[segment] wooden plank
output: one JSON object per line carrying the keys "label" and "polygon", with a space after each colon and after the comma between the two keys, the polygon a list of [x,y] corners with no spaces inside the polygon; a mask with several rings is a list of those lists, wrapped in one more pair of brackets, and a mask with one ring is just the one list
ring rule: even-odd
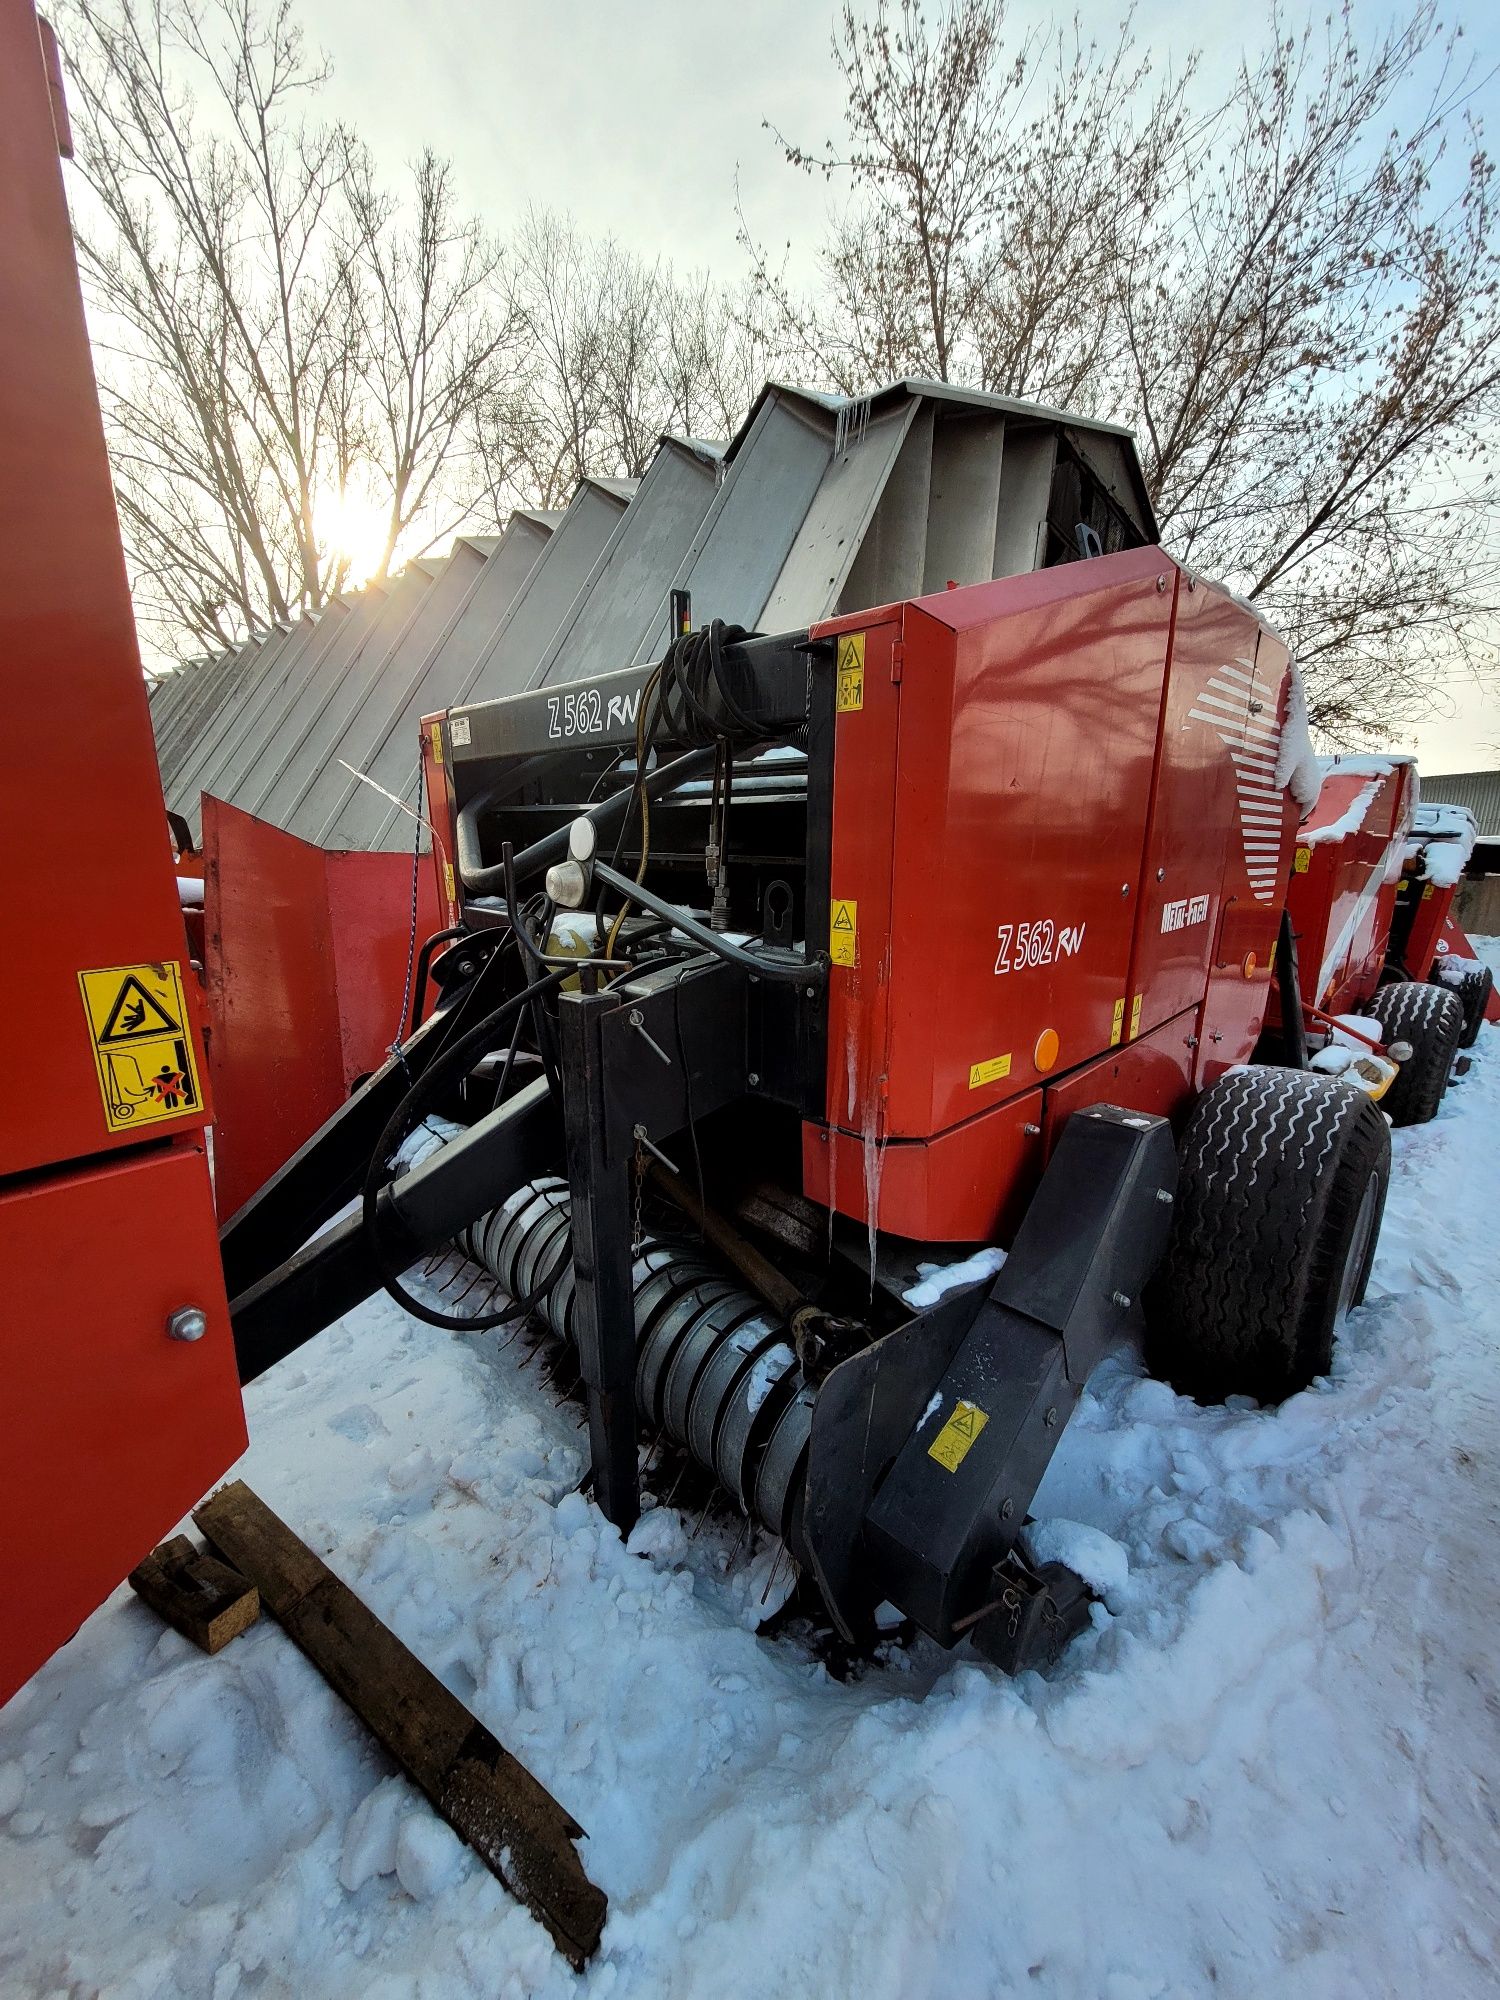
{"label": "wooden plank", "polygon": [[588,1880],[573,1844],[585,1831],[464,1706],[242,1481],[226,1485],[195,1511],[194,1519],[211,1546],[256,1584],[267,1608],[451,1825],[504,1884],[531,1908],[575,1967],[580,1969],[597,1947],[607,1908],[606,1897]]}
{"label": "wooden plank", "polygon": [[235,1570],[196,1548],[187,1537],[178,1535],[161,1544],[129,1576],[130,1587],[173,1628],[209,1654],[215,1654],[257,1619],[261,1602],[255,1586]]}

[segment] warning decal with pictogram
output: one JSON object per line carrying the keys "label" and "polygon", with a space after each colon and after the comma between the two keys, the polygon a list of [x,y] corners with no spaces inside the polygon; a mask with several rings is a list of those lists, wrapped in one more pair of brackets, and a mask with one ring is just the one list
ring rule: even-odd
{"label": "warning decal with pictogram", "polygon": [[143,1125],[200,1112],[201,1094],[178,963],[170,962],[81,971],[78,978],[89,1029],[108,1131],[112,1133],[138,1129]]}
{"label": "warning decal with pictogram", "polygon": [[838,713],[856,712],[863,708],[865,668],[865,633],[846,633],[838,639],[836,651],[836,708]]}
{"label": "warning decal with pictogram", "polygon": [[970,1401],[959,1399],[950,1415],[928,1449],[928,1456],[950,1473],[956,1473],[980,1433],[989,1421],[988,1413]]}

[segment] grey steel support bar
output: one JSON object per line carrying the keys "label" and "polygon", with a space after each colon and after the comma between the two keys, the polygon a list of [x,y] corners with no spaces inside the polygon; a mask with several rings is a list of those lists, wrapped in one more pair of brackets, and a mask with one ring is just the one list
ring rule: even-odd
{"label": "grey steel support bar", "polygon": [[[538,1078],[383,1191],[376,1205],[380,1239],[389,1267],[402,1272],[452,1239],[460,1229],[519,1185],[554,1166],[561,1149],[561,1127],[546,1082]],[[359,1213],[344,1219],[231,1302],[231,1321],[241,1382],[253,1379],[380,1288],[381,1281]]]}

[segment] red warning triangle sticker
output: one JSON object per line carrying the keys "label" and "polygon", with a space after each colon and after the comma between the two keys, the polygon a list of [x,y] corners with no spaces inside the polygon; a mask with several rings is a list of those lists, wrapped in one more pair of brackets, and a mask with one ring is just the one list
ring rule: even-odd
{"label": "red warning triangle sticker", "polygon": [[150,993],[135,974],[131,972],[122,982],[97,1039],[98,1045],[115,1044],[170,1033],[181,1033],[181,1025],[154,995]]}

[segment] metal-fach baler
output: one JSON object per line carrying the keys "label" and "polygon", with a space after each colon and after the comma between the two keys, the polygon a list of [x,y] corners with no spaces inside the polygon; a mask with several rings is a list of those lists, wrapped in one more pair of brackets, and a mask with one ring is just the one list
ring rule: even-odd
{"label": "metal-fach baler", "polygon": [[[645,1451],[655,1488],[692,1478],[779,1540],[844,1640],[866,1642],[890,1605],[945,1646],[964,1637],[1008,1667],[1047,1657],[1087,1615],[1081,1581],[1027,1561],[1021,1536],[1031,1498],[1095,1362],[1126,1332],[1143,1335],[1150,1364],[1192,1394],[1280,1399],[1327,1368],[1339,1317],[1363,1297],[1386,1191],[1389,1125],[1370,1092],[1306,1066],[1321,1035],[1301,1006],[1286,902],[1298,817],[1311,799],[1288,653],[1246,607],[1168,559],[1131,515],[1075,474],[1072,490],[1039,495],[1033,572],[909,598],[790,631],[746,632],[673,605],[672,640],[656,663],[445,712],[423,724],[434,855],[449,923],[418,955],[410,1033],[396,1056],[225,1226],[223,1245],[242,1373],[252,1377],[381,1284],[435,1324],[482,1329],[529,1315],[550,1331],[559,1383],[586,1399],[592,1493],[622,1530],[636,1519]],[[955,1262],[971,1244],[1006,1247],[999,1271],[912,1308],[917,1265]],[[410,1291],[402,1274],[453,1242],[474,1267],[452,1311]],[[433,1112],[455,1121],[455,1135],[404,1170],[401,1142]]]}

